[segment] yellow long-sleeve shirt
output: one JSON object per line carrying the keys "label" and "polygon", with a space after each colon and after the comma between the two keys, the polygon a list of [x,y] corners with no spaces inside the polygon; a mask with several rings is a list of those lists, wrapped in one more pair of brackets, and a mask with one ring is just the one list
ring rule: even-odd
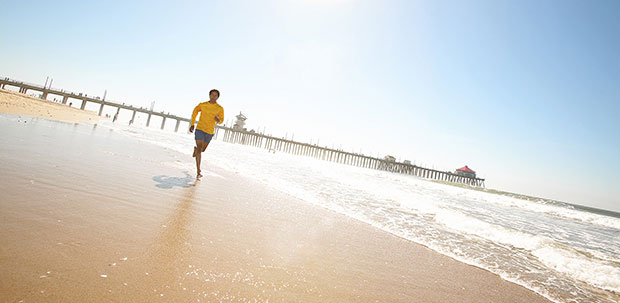
{"label": "yellow long-sleeve shirt", "polygon": [[200,118],[196,128],[209,134],[213,134],[214,132],[216,120],[215,119],[215,115],[220,119],[218,124],[222,124],[224,120],[224,108],[217,103],[213,104],[207,101],[199,104],[194,108],[190,125],[194,125],[197,117],[198,113],[201,112]]}

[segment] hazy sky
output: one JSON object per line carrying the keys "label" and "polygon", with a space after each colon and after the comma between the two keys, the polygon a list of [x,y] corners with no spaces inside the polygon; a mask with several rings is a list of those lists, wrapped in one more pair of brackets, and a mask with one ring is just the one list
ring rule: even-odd
{"label": "hazy sky", "polygon": [[441,170],[453,170],[466,164],[487,180],[488,187],[620,211],[620,16],[620,1],[430,1],[294,0],[230,1],[2,1],[0,15],[0,76],[42,84],[49,75],[54,87],[101,96],[107,89],[107,99],[147,107],[155,100],[155,109],[189,117],[196,103],[207,100],[209,89],[218,88],[228,121],[241,111],[248,117],[246,127],[296,139],[383,157],[387,154]]}

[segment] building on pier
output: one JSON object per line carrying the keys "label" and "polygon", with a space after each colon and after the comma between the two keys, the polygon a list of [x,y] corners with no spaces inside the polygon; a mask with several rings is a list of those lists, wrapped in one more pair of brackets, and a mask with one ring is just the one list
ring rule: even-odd
{"label": "building on pier", "polygon": [[462,176],[472,178],[476,178],[476,174],[475,171],[471,170],[467,165],[461,168],[457,169],[456,168],[455,174],[459,176]]}
{"label": "building on pier", "polygon": [[233,129],[238,130],[245,130],[244,125],[245,127],[245,120],[247,120],[247,117],[245,116],[240,112],[240,114],[236,116],[237,120],[235,122],[233,126]]}

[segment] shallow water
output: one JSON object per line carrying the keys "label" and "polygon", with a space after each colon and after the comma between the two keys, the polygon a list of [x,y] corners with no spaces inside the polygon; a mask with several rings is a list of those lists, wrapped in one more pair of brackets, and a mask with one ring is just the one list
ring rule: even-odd
{"label": "shallow water", "polygon": [[[205,166],[215,166],[256,179],[274,188],[311,203],[349,216],[406,239],[425,245],[438,252],[498,274],[503,278],[531,289],[554,301],[603,302],[616,302],[620,290],[620,218],[587,211],[566,204],[537,202],[440,184],[410,176],[360,168],[281,153],[272,154],[266,150],[214,140],[203,157]],[[103,124],[126,135],[189,154],[193,143],[192,135],[135,127]],[[186,163],[187,170],[193,170],[192,163]]]}
{"label": "shallow water", "polygon": [[[254,179],[282,192],[305,201],[346,215],[398,236],[426,246],[440,253],[493,272],[505,279],[522,285],[558,302],[617,302],[620,286],[620,219],[580,209],[567,204],[535,202],[435,183],[415,177],[349,166],[281,153],[272,154],[265,150],[214,140],[203,157],[203,169],[208,173],[214,167]],[[73,132],[90,136],[65,137],[65,140],[85,140],[83,152],[105,152],[112,161],[106,165],[114,166],[113,159],[121,159],[125,154],[113,149],[99,150],[108,133],[123,134],[128,142],[136,140],[147,142],[189,155],[194,144],[192,135],[137,127],[128,127],[105,122],[87,127],[74,127]],[[139,145],[144,149],[134,154],[142,155],[129,160],[146,165],[160,165],[194,171],[194,164],[184,158],[181,162],[172,154],[157,160],[165,159],[166,163],[155,163],[148,145]],[[187,186],[189,177],[157,175],[152,178],[158,189]],[[81,156],[69,152],[65,155],[54,155],[64,161],[81,161]],[[52,127],[73,128],[69,123]],[[119,186],[129,194],[134,188]]]}

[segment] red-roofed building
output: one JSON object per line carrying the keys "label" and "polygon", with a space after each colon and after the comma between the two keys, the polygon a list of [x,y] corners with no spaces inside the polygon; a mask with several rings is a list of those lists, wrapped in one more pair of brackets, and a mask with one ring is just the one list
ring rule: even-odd
{"label": "red-roofed building", "polygon": [[475,171],[471,170],[467,165],[463,167],[456,169],[455,174],[461,176],[475,178],[476,176],[476,175]]}

